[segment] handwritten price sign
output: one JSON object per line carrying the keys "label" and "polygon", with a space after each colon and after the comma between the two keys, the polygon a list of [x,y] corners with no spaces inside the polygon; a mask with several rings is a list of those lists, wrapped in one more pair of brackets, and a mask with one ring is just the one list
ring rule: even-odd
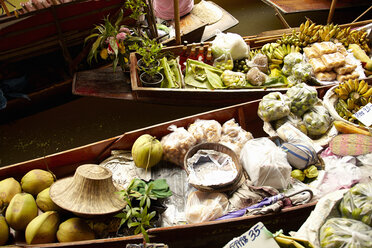
{"label": "handwritten price sign", "polygon": [[236,237],[223,247],[224,248],[276,248],[280,248],[279,246],[274,239],[273,236],[265,227],[261,222],[259,222],[246,232],[239,237]]}
{"label": "handwritten price sign", "polygon": [[356,118],[366,126],[368,127],[372,125],[372,104],[370,103],[369,103],[366,105],[353,115],[356,117]]}

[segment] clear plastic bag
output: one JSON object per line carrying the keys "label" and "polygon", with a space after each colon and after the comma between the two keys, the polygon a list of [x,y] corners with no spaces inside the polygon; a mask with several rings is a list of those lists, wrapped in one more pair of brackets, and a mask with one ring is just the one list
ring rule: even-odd
{"label": "clear plastic bag", "polygon": [[185,211],[187,223],[199,223],[216,219],[222,216],[227,213],[228,209],[228,199],[226,195],[222,193],[212,193],[197,191],[193,191],[188,197]]}
{"label": "clear plastic bag", "polygon": [[321,105],[316,105],[318,106],[313,106],[308,112],[304,114],[303,119],[303,121],[306,127],[308,135],[314,137],[321,135],[322,135],[327,132],[327,130],[331,127],[332,123],[332,118],[329,113],[327,109],[323,106]]}
{"label": "clear plastic bag", "polygon": [[240,152],[244,145],[248,140],[253,139],[253,137],[251,133],[245,130],[236,123],[234,119],[225,122],[222,126],[222,134],[219,142],[227,146],[231,149],[239,156]]}
{"label": "clear plastic bag", "polygon": [[261,71],[258,67],[252,67],[248,72],[246,75],[246,78],[249,83],[255,86],[260,86],[265,83],[268,78],[268,75],[267,75]]}
{"label": "clear plastic bag", "polygon": [[252,67],[256,67],[261,71],[264,73],[267,73],[268,71],[268,57],[265,55],[261,53],[257,53],[252,59],[252,60],[246,62],[249,67],[252,68]]}
{"label": "clear plastic bag", "polygon": [[286,189],[290,182],[291,167],[288,162],[286,153],[268,138],[260,138],[247,141],[242,150],[240,156],[240,160],[244,168],[247,172],[254,186],[270,186],[277,189]]}
{"label": "clear plastic bag", "polygon": [[296,53],[291,53],[284,57],[284,62],[283,60],[284,66],[283,64],[282,72],[287,76],[291,75],[292,73],[292,68],[297,64],[302,62],[303,60],[303,56],[301,53],[295,52]]}
{"label": "clear plastic bag", "polygon": [[280,119],[289,115],[290,111],[290,102],[287,96],[282,94],[279,92],[273,92],[268,94],[263,97],[259,104],[258,110],[258,114],[261,119],[266,122],[268,122]]}
{"label": "clear plastic bag", "polygon": [[282,126],[284,124],[288,122],[298,129],[303,133],[306,135],[307,135],[307,129],[302,119],[292,113],[289,114],[289,115],[280,119],[276,121],[275,120],[274,126],[275,130],[276,130]]}
{"label": "clear plastic bag", "polygon": [[240,59],[245,58],[248,56],[249,52],[249,47],[245,42],[243,38],[238,34],[234,33],[226,33],[218,32],[215,38],[212,42],[212,46],[211,47],[213,54],[214,57],[217,58],[221,56],[223,54],[230,53],[232,57],[232,59]]}
{"label": "clear plastic bag", "polygon": [[164,160],[171,162],[182,167],[183,167],[184,157],[187,152],[190,148],[196,144],[196,140],[194,136],[188,132],[185,128],[182,127],[178,128],[174,125],[168,126],[168,130],[172,131],[171,133],[165,136],[161,140],[161,144],[162,144]]}
{"label": "clear plastic bag", "polygon": [[367,225],[372,226],[372,220],[371,222],[372,214],[372,181],[366,183],[360,183],[352,187],[344,196],[339,206],[339,209],[343,217],[350,218],[361,221]]}
{"label": "clear plastic bag", "polygon": [[351,248],[368,248],[372,247],[372,229],[367,225],[361,222],[352,219],[338,218],[332,218],[327,220],[325,224],[321,227],[320,232],[320,243],[322,248],[336,248],[340,247]]}
{"label": "clear plastic bag", "polygon": [[300,83],[290,88],[286,93],[291,102],[291,112],[301,117],[307,111],[317,102],[319,101],[319,100],[317,96],[317,92],[315,88],[308,85],[304,83]]}
{"label": "clear plastic bag", "polygon": [[226,70],[222,73],[221,77],[222,81],[226,87],[231,88],[243,88],[247,86],[246,76],[244,73],[240,72],[235,72],[230,70]]}
{"label": "clear plastic bag", "polygon": [[232,70],[234,65],[233,62],[233,60],[231,54],[228,52],[227,52],[218,57],[214,60],[213,66],[220,69],[224,71],[225,70]]}
{"label": "clear plastic bag", "polygon": [[214,120],[203,120],[197,119],[195,122],[188,127],[188,132],[192,135],[193,135],[196,140],[196,143],[209,142],[217,142],[219,141],[221,136],[222,128],[220,123]]}

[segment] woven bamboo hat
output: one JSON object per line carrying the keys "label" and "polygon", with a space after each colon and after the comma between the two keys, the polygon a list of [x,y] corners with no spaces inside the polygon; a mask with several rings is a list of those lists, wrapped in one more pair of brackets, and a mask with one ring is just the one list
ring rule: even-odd
{"label": "woven bamboo hat", "polygon": [[74,176],[58,180],[50,187],[50,196],[53,202],[60,207],[73,213],[80,216],[89,217],[100,215],[112,214],[121,210],[125,207],[126,203],[116,192],[119,191],[114,185],[112,179],[112,174],[110,170],[101,166],[94,164],[85,164],[78,167],[75,172]]}

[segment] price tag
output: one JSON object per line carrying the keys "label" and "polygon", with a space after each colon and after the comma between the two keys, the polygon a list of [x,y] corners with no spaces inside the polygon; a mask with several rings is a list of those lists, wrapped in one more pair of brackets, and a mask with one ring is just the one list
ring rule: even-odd
{"label": "price tag", "polygon": [[372,104],[370,103],[369,103],[366,105],[354,114],[355,119],[356,118],[366,126],[368,127],[372,125]]}
{"label": "price tag", "polygon": [[264,225],[260,222],[259,222],[246,232],[239,237],[237,237],[232,240],[223,247],[224,248],[276,248],[280,248],[280,247],[277,243],[273,237],[272,233],[266,229]]}

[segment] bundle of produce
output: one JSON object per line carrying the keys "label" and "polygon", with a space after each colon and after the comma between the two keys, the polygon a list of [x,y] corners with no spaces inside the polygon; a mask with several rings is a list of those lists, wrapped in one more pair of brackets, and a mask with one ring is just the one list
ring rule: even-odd
{"label": "bundle of produce", "polygon": [[215,67],[196,60],[187,59],[185,79],[185,84],[189,87],[199,88],[204,89],[221,89],[225,88],[225,87],[220,76],[224,71]]}
{"label": "bundle of produce", "polygon": [[351,219],[339,218],[331,218],[321,227],[320,232],[320,243],[322,248],[354,247],[365,248],[372,247],[372,228],[362,222]]}
{"label": "bundle of produce", "polygon": [[291,103],[291,112],[298,116],[303,116],[303,114],[307,111],[319,100],[317,96],[317,92],[314,88],[309,86],[304,83],[300,83],[289,89],[286,93],[287,97],[288,97]]}
{"label": "bundle of produce", "polygon": [[343,217],[350,218],[361,221],[367,225],[372,226],[372,181],[367,183],[360,183],[351,188],[344,196],[339,206],[340,211]]}
{"label": "bundle of produce", "polygon": [[268,57],[269,67],[271,69],[276,68],[280,68],[283,63],[284,59],[285,56],[291,53],[300,52],[300,47],[297,46],[293,44],[288,44],[270,43],[266,43],[262,48],[258,50],[254,50],[250,53],[250,57],[253,58],[257,53],[261,53],[267,56]]}
{"label": "bundle of produce", "polygon": [[306,112],[303,117],[303,121],[306,127],[308,135],[314,137],[321,135],[322,135],[327,132],[332,123],[332,119],[328,111],[325,107],[321,105],[316,105],[318,106],[314,106],[309,110],[311,111]]}
{"label": "bundle of produce", "polygon": [[182,88],[184,87],[183,83],[183,79],[179,64],[179,59],[172,59],[168,60],[165,56],[161,60],[161,68],[160,72],[164,75],[164,79],[161,83],[161,88]]}
{"label": "bundle of produce", "polygon": [[339,116],[344,119],[353,123],[357,124],[362,125],[353,115],[363,107],[369,103],[372,103],[372,87],[368,85],[368,83],[363,80],[360,81],[356,79],[357,80],[349,80],[346,82],[339,84],[334,90],[338,98],[337,102],[336,102],[334,107]]}
{"label": "bundle of produce", "polygon": [[243,88],[248,87],[248,84],[246,80],[246,76],[244,73],[240,72],[236,72],[228,70],[226,70],[222,73],[221,78],[223,83],[229,88]]}
{"label": "bundle of produce", "polygon": [[263,97],[259,104],[258,111],[258,113],[257,111],[259,117],[266,122],[268,122],[280,119],[289,115],[290,111],[290,102],[287,96],[282,94],[279,92],[275,92],[267,94]]}
{"label": "bundle of produce", "polygon": [[212,42],[212,46],[211,47],[214,59],[215,58],[219,58],[221,55],[229,53],[231,56],[233,60],[238,59],[246,58],[247,57],[249,52],[249,48],[242,37],[238,34],[234,33],[223,33],[221,32],[217,34],[215,38]]}
{"label": "bundle of produce", "polygon": [[214,120],[203,120],[197,119],[194,123],[189,126],[187,130],[189,133],[193,135],[196,140],[197,143],[210,142],[217,142],[219,141],[221,136],[222,128],[220,123]]}

